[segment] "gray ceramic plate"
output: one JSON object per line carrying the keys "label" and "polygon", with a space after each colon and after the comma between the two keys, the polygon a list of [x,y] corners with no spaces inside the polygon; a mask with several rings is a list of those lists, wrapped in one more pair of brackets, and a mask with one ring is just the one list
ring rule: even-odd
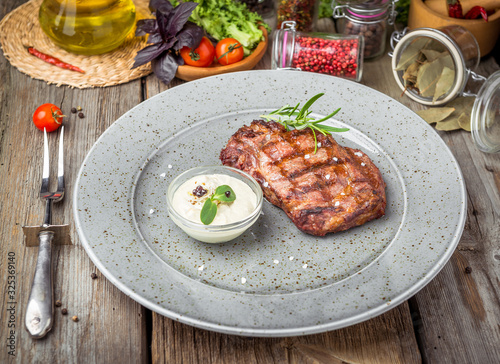
{"label": "gray ceramic plate", "polygon": [[[97,141],[83,163],[76,184],[74,196],[74,212],[78,233],[89,256],[106,277],[126,294],[153,311],[191,325],[220,332],[251,336],[288,336],[309,334],[345,327],[381,314],[413,295],[434,277],[450,257],[460,238],[466,217],[466,193],[459,166],[444,142],[431,127],[410,110],[394,100],[363,85],[333,77],[293,71],[249,71],[205,78],[170,89],[140,104],[118,119]],[[220,151],[234,132],[260,115],[284,105],[305,101],[319,92],[326,93],[312,107],[319,117],[326,115],[338,107],[343,107],[330,124],[350,127],[350,132],[336,134],[335,138],[343,145],[358,148],[367,153],[380,169],[387,184],[387,212],[385,217],[348,231],[320,238],[306,235],[297,230],[281,210],[266,202],[260,220],[239,239],[220,245],[211,245],[194,241],[173,224],[168,215],[165,199],[169,182],[178,174],[194,166],[217,164]]]}

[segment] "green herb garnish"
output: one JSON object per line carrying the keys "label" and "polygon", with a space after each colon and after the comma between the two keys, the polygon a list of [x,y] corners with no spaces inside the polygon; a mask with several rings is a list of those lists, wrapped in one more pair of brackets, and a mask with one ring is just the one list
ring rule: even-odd
{"label": "green herb garnish", "polygon": [[282,124],[288,132],[291,128],[299,130],[310,128],[313,133],[315,144],[314,154],[317,152],[317,143],[316,130],[324,135],[330,134],[333,132],[344,132],[349,130],[349,128],[338,128],[326,125],[320,123],[329,119],[339,112],[341,108],[339,108],[330,114],[320,119],[316,120],[312,117],[308,117],[312,113],[309,109],[314,102],[319,98],[325,94],[321,93],[314,96],[298,111],[300,103],[293,107],[289,105],[284,106],[274,111],[267,115],[259,115],[268,121],[275,121]]}
{"label": "green herb garnish", "polygon": [[216,201],[221,202],[231,202],[235,200],[236,196],[234,192],[230,186],[226,185],[222,185],[217,187],[214,194],[211,195],[205,202],[203,206],[200,214],[200,218],[203,224],[208,225],[212,223],[217,213],[218,205]]}

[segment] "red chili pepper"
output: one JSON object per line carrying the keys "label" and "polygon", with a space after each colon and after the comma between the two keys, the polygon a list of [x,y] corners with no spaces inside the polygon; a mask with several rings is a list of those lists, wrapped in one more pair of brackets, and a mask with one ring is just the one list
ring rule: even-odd
{"label": "red chili pepper", "polygon": [[469,10],[465,15],[465,19],[476,19],[480,17],[482,17],[487,23],[488,19],[488,14],[485,8],[481,6],[475,6]]}
{"label": "red chili pepper", "polygon": [[463,12],[460,0],[447,0],[449,16],[455,18],[463,18]]}
{"label": "red chili pepper", "polygon": [[61,68],[70,70],[82,73],[86,73],[83,70],[77,67],[70,64],[66,63],[59,59],[41,52],[32,47],[28,47],[28,52],[33,55],[46,62],[54,65]]}

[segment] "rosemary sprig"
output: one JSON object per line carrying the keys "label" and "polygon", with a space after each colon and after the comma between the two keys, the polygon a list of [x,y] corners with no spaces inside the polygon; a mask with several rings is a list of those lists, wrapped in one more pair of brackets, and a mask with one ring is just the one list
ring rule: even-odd
{"label": "rosemary sprig", "polygon": [[272,120],[281,124],[285,127],[287,131],[294,129],[301,130],[309,127],[313,133],[315,145],[314,153],[317,153],[317,141],[316,132],[320,132],[324,135],[330,134],[333,132],[344,132],[349,130],[349,128],[338,128],[322,124],[320,123],[329,119],[338,113],[341,109],[339,108],[330,114],[320,119],[316,120],[312,117],[308,116],[312,113],[309,109],[315,101],[325,94],[323,93],[319,93],[306,102],[299,111],[300,103],[299,103],[293,107],[289,105],[284,106],[266,115],[259,115],[267,121],[271,121]]}

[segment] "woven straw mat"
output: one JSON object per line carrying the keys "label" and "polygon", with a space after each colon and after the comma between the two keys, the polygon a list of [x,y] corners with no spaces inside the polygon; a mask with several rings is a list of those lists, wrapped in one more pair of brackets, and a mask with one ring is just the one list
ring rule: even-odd
{"label": "woven straw mat", "polygon": [[[31,0],[6,15],[0,23],[0,42],[5,58],[20,71],[36,79],[43,80],[50,84],[65,85],[78,88],[103,87],[125,83],[147,75],[151,73],[151,68],[149,64],[144,65],[135,69],[131,69],[137,51],[146,46],[146,37],[134,37],[134,30],[129,34],[123,44],[115,50],[105,54],[92,56],[72,54],[56,46],[45,34],[39,25],[38,14],[42,0]],[[58,58],[65,62],[76,66],[84,70],[85,74],[64,69],[47,63],[29,54],[26,47],[33,47],[41,52]],[[137,18],[146,18],[150,13],[148,8],[149,0],[134,0],[136,7]]]}

